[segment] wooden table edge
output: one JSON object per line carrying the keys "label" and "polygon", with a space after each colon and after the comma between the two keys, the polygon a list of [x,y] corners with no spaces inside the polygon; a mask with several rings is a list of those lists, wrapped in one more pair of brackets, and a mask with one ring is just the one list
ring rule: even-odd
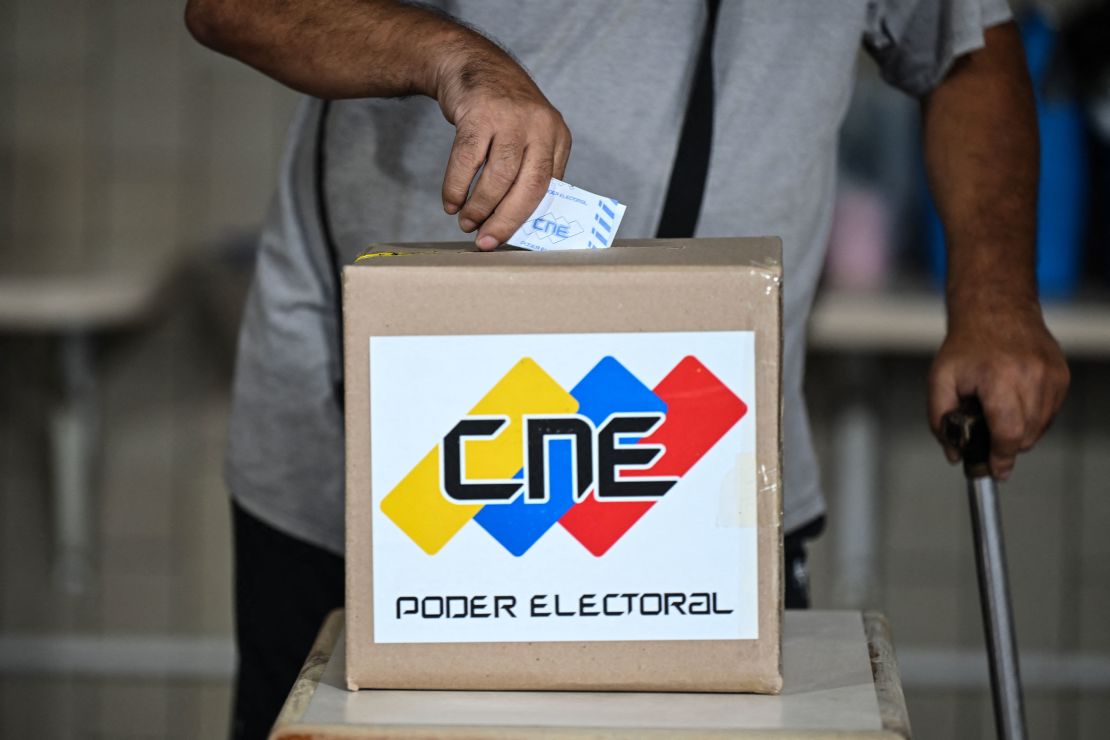
{"label": "wooden table edge", "polygon": [[[336,609],[327,616],[307,659],[272,729],[269,740],[374,740],[407,736],[417,738],[455,738],[471,740],[476,737],[474,727],[448,727],[431,725],[420,727],[390,728],[349,727],[297,724],[305,713],[334,650],[343,625],[344,610]],[[867,735],[877,740],[911,740],[910,727],[888,621],[880,612],[869,611],[862,614],[863,628],[866,636],[883,729]],[[527,737],[562,738],[585,735],[595,740],[616,740],[631,737],[626,730],[597,728],[544,728],[543,727],[482,728],[481,737],[496,740]],[[728,730],[677,731],[668,729],[652,730],[637,728],[636,737],[710,739],[733,737],[755,737],[753,733]],[[775,740],[815,740],[860,737],[859,733],[799,730],[790,734],[780,733],[766,736]]]}
{"label": "wooden table edge", "polygon": [[891,629],[888,621],[884,615],[876,611],[865,611],[862,616],[864,629],[883,729],[897,737],[909,740],[912,736],[908,713],[894,649]]}
{"label": "wooden table edge", "polygon": [[304,664],[280,712],[270,735],[271,740],[282,738],[290,738],[303,735],[303,730],[298,728],[293,735],[284,734],[284,730],[297,723],[307,709],[333,652],[343,624],[344,609],[335,609],[327,616]]}

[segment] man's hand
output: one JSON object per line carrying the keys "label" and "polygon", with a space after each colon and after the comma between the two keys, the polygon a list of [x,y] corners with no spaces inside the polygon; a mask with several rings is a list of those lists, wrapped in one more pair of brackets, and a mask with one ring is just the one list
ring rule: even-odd
{"label": "man's hand", "polygon": [[[934,362],[929,383],[929,421],[939,439],[942,415],[957,408],[961,396],[979,396],[992,436],[991,471],[1002,480],[1009,476],[1018,453],[1029,449],[1041,437],[1063,400],[1069,378],[1064,356],[1043,323],[1037,295],[1035,269],[1038,151],[1035,106],[1019,34],[1011,22],[985,30],[985,47],[960,59],[946,77],[925,99],[923,108],[926,167],[934,197],[945,228],[948,257],[947,296],[948,334]],[[948,458],[954,462],[959,455],[946,445]]]}
{"label": "man's hand", "polygon": [[[186,11],[187,27],[201,43],[244,62],[292,88],[325,99],[388,97],[422,94],[435,98],[449,122],[456,126],[456,135],[443,186],[444,209],[450,214],[458,213],[461,228],[468,233],[478,229],[477,246],[490,250],[511,236],[545,196],[551,177],[562,178],[571,148],[571,136],[562,118],[516,61],[490,40],[434,9],[386,0],[189,0]],[[469,186],[480,169],[481,173],[472,193]]]}
{"label": "man's hand", "polygon": [[1004,481],[1010,476],[1017,454],[1029,450],[1043,434],[1063,401],[1069,381],[1069,372],[1061,349],[1046,328],[1037,305],[1012,305],[984,300],[977,305],[954,306],[947,336],[935,359],[929,378],[929,420],[934,433],[940,441],[950,462],[956,463],[961,455],[945,441],[942,428],[943,415],[957,408],[961,397],[979,396],[991,434],[990,466],[993,475]]}
{"label": "man's hand", "polygon": [[[444,62],[435,94],[445,116],[457,129],[441,192],[445,212],[458,215],[460,228],[468,233],[478,230],[476,245],[487,251],[507,240],[533,212],[548,190],[551,177],[562,179],[571,149],[571,135],[562,118],[520,66],[500,49],[476,46],[467,39]],[[482,172],[471,191],[471,184],[480,168]]]}

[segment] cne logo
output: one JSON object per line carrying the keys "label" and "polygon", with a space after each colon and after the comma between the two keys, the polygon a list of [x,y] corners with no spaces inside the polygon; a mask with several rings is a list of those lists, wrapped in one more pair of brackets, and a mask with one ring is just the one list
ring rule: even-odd
{"label": "cne logo", "polygon": [[687,356],[650,389],[614,357],[604,357],[568,392],[530,358],[521,359],[382,500],[381,511],[426,553],[435,555],[472,519],[515,557],[523,555],[555,525],[561,526],[595,556],[601,557],[635,525],[747,412],[747,405],[694,356]]}
{"label": "cne logo", "polygon": [[563,216],[555,216],[550,212],[531,220],[524,225],[523,230],[525,234],[537,240],[547,240],[554,244],[558,244],[569,238],[576,236],[585,230],[578,221],[569,221]]}
{"label": "cne logo", "polygon": [[460,421],[444,438],[440,449],[442,491],[447,498],[459,504],[478,503],[495,505],[510,503],[523,494],[525,503],[550,503],[551,491],[548,465],[552,440],[565,439],[571,443],[573,481],[570,488],[575,503],[580,502],[595,485],[598,500],[654,500],[664,495],[678,480],[677,476],[621,478],[618,471],[643,470],[655,462],[666,449],[661,444],[628,444],[658,428],[665,419],[664,413],[613,413],[598,429],[588,417],[577,415],[523,415],[523,479],[495,481],[466,481],[463,476],[466,439],[495,438],[510,422],[507,416],[469,416]]}

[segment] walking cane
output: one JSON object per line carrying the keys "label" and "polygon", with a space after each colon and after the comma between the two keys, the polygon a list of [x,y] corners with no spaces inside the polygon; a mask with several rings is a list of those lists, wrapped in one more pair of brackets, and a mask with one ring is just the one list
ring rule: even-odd
{"label": "walking cane", "polygon": [[993,704],[997,735],[1005,740],[1025,740],[1026,732],[1016,639],[1014,631],[996,483],[989,469],[990,435],[981,406],[977,398],[962,400],[960,408],[944,417],[944,433],[947,440],[962,454],[971,508],[971,516],[981,604],[989,661]]}

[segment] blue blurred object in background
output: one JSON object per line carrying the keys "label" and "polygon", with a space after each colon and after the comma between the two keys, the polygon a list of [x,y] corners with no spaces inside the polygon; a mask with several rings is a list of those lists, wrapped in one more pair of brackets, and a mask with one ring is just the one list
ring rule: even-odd
{"label": "blue blurred object in background", "polygon": [[[1040,134],[1040,171],[1037,237],[1037,276],[1040,293],[1044,298],[1067,298],[1074,294],[1081,270],[1088,183],[1085,130],[1081,105],[1072,93],[1047,89],[1047,79],[1057,47],[1058,35],[1040,12],[1032,11],[1025,15],[1019,24],[1036,96],[1037,117]],[[939,284],[944,284],[946,261],[943,230],[931,199],[927,195],[926,216],[926,236],[930,271]]]}

